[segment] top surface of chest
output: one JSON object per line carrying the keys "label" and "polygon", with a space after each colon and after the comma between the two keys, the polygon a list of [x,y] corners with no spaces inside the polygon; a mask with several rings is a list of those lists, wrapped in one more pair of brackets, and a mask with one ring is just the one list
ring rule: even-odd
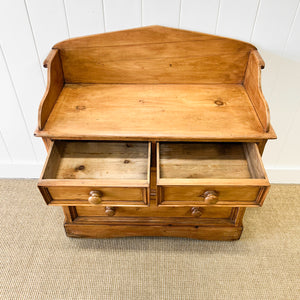
{"label": "top surface of chest", "polygon": [[39,125],[35,135],[57,139],[181,140],[228,140],[253,141],[264,140],[276,137],[269,120],[269,109],[260,89],[260,70],[263,66],[263,62],[254,46],[246,43],[216,36],[158,26],[153,26],[72,39],[56,44],[45,61],[45,65],[48,69],[48,86],[39,110]]}

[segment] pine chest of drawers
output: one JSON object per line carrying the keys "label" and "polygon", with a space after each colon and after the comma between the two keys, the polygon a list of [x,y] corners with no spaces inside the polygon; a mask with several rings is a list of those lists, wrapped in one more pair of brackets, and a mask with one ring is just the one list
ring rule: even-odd
{"label": "pine chest of drawers", "polygon": [[69,237],[101,238],[132,236],[171,236],[213,240],[238,240],[243,230],[242,220],[246,208],[262,206],[270,186],[261,158],[267,140],[277,138],[270,124],[269,109],[261,91],[260,74],[264,64],[255,46],[240,41],[194,32],[157,26],[139,28],[72,39],[55,44],[44,64],[48,69],[48,82],[46,91],[39,108],[38,125],[35,135],[43,138],[48,154],[38,185],[47,204],[61,206],[65,216],[65,230]]}

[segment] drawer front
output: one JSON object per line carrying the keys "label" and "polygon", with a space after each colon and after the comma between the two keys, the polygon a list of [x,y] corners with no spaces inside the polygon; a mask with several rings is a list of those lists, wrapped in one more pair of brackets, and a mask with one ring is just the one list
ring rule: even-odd
{"label": "drawer front", "polygon": [[157,199],[159,205],[180,206],[224,206],[228,205],[234,207],[238,207],[261,206],[269,187],[249,186],[234,186],[230,187],[216,186],[160,186],[158,189]]}
{"label": "drawer front", "polygon": [[103,206],[107,205],[122,206],[147,206],[149,202],[150,170],[151,148],[151,143],[143,142],[124,142],[80,141],[54,141],[51,145],[41,177],[39,181],[38,186],[47,204],[54,205],[96,205]]}
{"label": "drawer front", "polygon": [[[149,195],[148,194],[148,188],[130,187],[131,188],[121,187],[82,187],[78,186],[70,187],[64,187],[57,186],[53,187],[39,187],[47,203],[51,205],[63,205],[104,206],[108,205],[121,206],[131,206],[142,205],[144,206],[148,204]],[[95,192],[94,203],[90,197],[93,197],[93,192]]]}
{"label": "drawer front", "polygon": [[157,148],[158,157],[157,164],[157,201],[158,205],[177,206],[221,206],[244,207],[261,206],[267,194],[270,186],[256,143],[169,143],[158,143]]}
{"label": "drawer front", "polygon": [[196,226],[203,225],[207,225],[234,226],[243,217],[243,208],[221,207],[163,207],[151,206],[146,208],[140,207],[94,207],[79,206],[71,208],[75,217],[74,222],[88,224],[86,223],[99,224],[110,224],[119,223],[126,224],[131,223],[149,225],[162,225],[175,226],[180,224],[183,225],[192,225]]}
{"label": "drawer front", "polygon": [[[158,207],[155,206],[151,207],[135,207],[137,208],[129,207],[123,207],[111,208],[114,210],[113,217],[154,217],[167,218],[171,217],[176,218],[216,218],[222,218],[226,219],[231,217],[232,213],[232,208],[228,207],[219,207],[221,208],[211,207],[199,208],[199,210],[194,209],[190,207]],[[109,215],[109,210],[104,207],[87,207],[79,206],[76,208],[78,216],[97,217],[105,217]]]}

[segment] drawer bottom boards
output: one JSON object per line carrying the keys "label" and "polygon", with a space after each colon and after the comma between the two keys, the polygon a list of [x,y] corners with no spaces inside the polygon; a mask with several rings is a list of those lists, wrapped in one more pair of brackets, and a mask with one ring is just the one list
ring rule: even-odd
{"label": "drawer bottom boards", "polygon": [[[63,207],[65,215],[65,228],[67,236],[71,237],[90,238],[110,238],[121,237],[144,236],[158,236],[181,237],[206,240],[236,240],[240,238],[243,229],[242,224],[242,219],[246,208],[200,208],[200,213],[193,215],[191,208],[151,208],[151,212],[145,208],[117,208],[113,216],[107,216],[103,207],[74,207]],[[139,217],[136,216],[138,212]]]}

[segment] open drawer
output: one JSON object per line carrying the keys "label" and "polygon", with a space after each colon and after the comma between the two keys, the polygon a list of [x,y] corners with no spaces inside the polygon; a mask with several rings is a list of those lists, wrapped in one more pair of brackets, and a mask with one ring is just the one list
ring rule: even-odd
{"label": "open drawer", "polygon": [[158,205],[175,206],[224,206],[241,207],[262,206],[270,185],[266,175],[258,148],[255,143],[171,143],[163,142],[157,144],[157,199]]}
{"label": "open drawer", "polygon": [[54,205],[79,205],[88,206],[93,205],[134,206],[147,206],[149,202],[151,143],[143,142],[119,142],[85,141],[56,141],[52,143],[38,186],[47,204]]}

